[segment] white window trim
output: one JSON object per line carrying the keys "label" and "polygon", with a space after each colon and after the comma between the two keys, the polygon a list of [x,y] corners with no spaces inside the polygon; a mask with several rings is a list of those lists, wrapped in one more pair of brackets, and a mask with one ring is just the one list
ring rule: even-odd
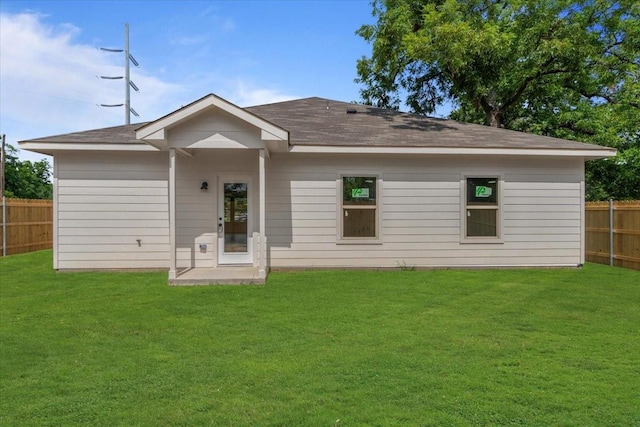
{"label": "white window trim", "polygon": [[[338,171],[336,181],[336,187],[337,191],[336,198],[336,213],[337,217],[336,226],[336,244],[361,244],[378,245],[383,243],[382,234],[382,215],[383,199],[382,195],[383,185],[383,175],[380,171],[362,170],[348,170],[344,171]],[[355,238],[343,237],[343,177],[363,177],[365,176],[376,177],[376,237],[368,238]]]}
{"label": "white window trim", "polygon": [[[460,243],[465,244],[484,244],[488,243],[497,244],[504,244],[504,225],[503,214],[504,210],[503,195],[504,182],[503,173],[487,173],[484,171],[479,173],[469,172],[461,173],[460,186]],[[470,237],[466,235],[467,225],[467,178],[497,178],[498,182],[498,194],[497,199],[498,203],[496,217],[497,237],[473,236]],[[495,209],[492,207],[474,206],[473,209]]]}

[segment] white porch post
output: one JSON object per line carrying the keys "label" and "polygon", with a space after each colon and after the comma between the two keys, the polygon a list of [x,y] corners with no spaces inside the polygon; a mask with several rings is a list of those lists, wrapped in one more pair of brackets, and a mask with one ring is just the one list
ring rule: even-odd
{"label": "white porch post", "polygon": [[176,279],[176,269],[177,265],[176,260],[176,196],[175,192],[176,190],[176,150],[170,147],[169,152],[169,229],[170,247],[169,249],[170,261],[168,277],[169,280]]}
{"label": "white porch post", "polygon": [[259,231],[260,235],[259,242],[259,278],[266,278],[266,260],[267,256],[266,251],[266,222],[265,218],[266,202],[266,197],[265,193],[266,189],[265,176],[265,149],[260,149],[259,152]]}

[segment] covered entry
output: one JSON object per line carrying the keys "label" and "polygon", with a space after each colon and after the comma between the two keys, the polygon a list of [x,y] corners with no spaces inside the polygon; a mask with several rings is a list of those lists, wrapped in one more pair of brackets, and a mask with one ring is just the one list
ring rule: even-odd
{"label": "covered entry", "polygon": [[288,132],[214,95],[209,95],[137,130],[137,137],[158,149],[168,152],[169,182],[169,282],[175,284],[236,283],[264,283],[268,272],[265,221],[265,190],[266,166],[270,152],[288,150]]}

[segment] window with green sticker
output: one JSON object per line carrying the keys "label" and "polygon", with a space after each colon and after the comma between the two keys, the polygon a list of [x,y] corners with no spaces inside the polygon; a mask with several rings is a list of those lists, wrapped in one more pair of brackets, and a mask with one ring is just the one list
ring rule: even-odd
{"label": "window with green sticker", "polygon": [[346,239],[376,239],[378,236],[378,212],[377,208],[378,204],[377,195],[377,177],[373,176],[342,176],[342,222],[341,238]]}
{"label": "window with green sticker", "polygon": [[496,205],[497,203],[498,178],[467,178],[467,205]]}
{"label": "window with green sticker", "polygon": [[342,178],[343,180],[343,203],[350,205],[376,205],[376,177],[356,177],[346,176]]}
{"label": "window with green sticker", "polygon": [[499,223],[500,219],[499,192],[499,177],[468,177],[466,180],[466,205],[464,222],[465,226],[465,231],[464,236],[467,238],[500,238],[500,230]]}

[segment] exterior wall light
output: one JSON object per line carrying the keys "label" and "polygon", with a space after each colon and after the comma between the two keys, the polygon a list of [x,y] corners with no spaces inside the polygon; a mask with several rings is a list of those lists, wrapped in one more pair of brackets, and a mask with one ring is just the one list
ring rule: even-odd
{"label": "exterior wall light", "polygon": [[206,191],[208,190],[208,183],[207,181],[203,181],[200,188],[201,190]]}

